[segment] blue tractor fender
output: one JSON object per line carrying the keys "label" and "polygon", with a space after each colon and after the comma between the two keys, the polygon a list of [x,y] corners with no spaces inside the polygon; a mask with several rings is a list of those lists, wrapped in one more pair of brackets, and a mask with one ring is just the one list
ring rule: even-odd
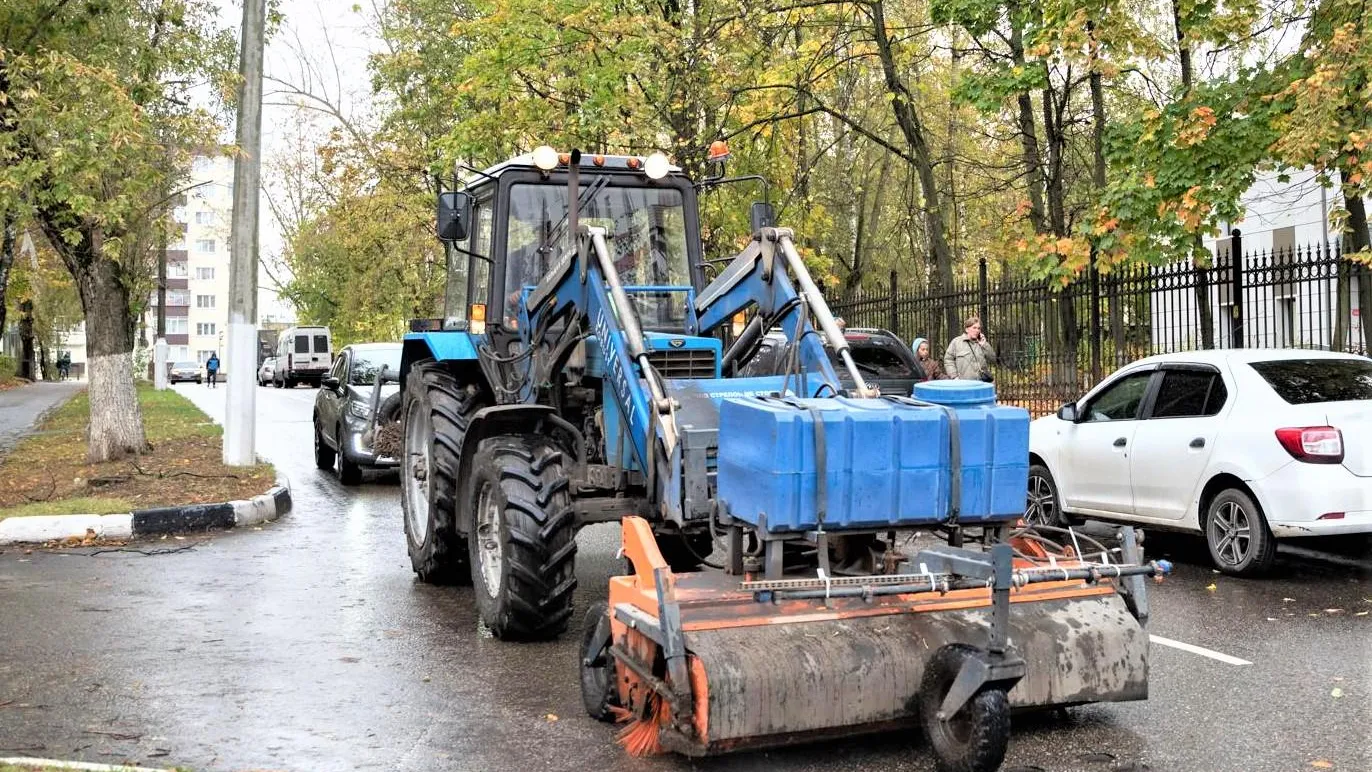
{"label": "blue tractor fender", "polygon": [[428,360],[451,363],[454,370],[465,377],[481,377],[478,361],[477,343],[470,334],[464,331],[445,331],[441,332],[413,332],[406,334],[403,340],[400,370],[400,391],[404,393],[410,369],[417,362]]}
{"label": "blue tractor fender", "polygon": [[[475,412],[464,435],[458,455],[459,462],[458,481],[468,480],[472,472],[472,461],[481,442],[486,438],[519,434],[539,434],[553,439],[570,458],[564,467],[570,474],[583,463],[586,457],[585,439],[580,430],[558,415],[555,408],[549,405],[520,403],[489,406]],[[465,530],[469,524],[459,522],[459,530]]]}

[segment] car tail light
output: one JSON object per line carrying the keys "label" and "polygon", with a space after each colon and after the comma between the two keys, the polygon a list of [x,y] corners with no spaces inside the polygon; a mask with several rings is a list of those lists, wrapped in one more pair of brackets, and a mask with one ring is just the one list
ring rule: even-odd
{"label": "car tail light", "polygon": [[1317,520],[1340,520],[1345,518],[1345,512],[1329,512],[1318,517]]}
{"label": "car tail light", "polygon": [[1341,431],[1337,428],[1326,426],[1316,427],[1293,427],[1276,429],[1276,437],[1285,450],[1296,460],[1309,463],[1337,464],[1342,462],[1344,457],[1344,448]]}

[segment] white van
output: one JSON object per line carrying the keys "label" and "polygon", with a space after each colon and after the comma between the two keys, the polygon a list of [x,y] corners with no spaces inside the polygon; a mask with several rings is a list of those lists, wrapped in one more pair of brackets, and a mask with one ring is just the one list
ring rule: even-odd
{"label": "white van", "polygon": [[307,382],[317,387],[332,365],[331,335],[328,327],[316,326],[305,326],[286,329],[280,333],[277,341],[275,370],[272,383],[278,387],[294,388],[299,382]]}

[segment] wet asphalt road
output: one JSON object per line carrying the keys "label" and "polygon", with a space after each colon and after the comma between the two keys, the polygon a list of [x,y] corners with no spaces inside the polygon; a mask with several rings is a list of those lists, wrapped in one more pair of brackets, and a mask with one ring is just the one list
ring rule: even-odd
{"label": "wet asphalt road", "polygon": [[[575,669],[579,624],[559,643],[508,645],[481,635],[467,589],[435,588],[414,582],[405,551],[394,475],[348,490],[312,465],[309,416],[315,390],[259,389],[259,449],[290,477],[295,505],[289,517],[258,529],[137,545],[145,550],[194,546],[171,555],[6,549],[0,555],[0,754],[183,765],[198,770],[753,770],[933,770],[918,731],[695,762],[673,757],[629,760],[613,742],[614,729],[588,719],[581,708]],[[1285,553],[1275,579],[1245,582],[1212,574],[1189,539],[1153,539],[1149,546],[1183,560],[1175,577],[1152,590],[1152,633],[1252,662],[1239,666],[1157,644],[1152,647],[1151,699],[1143,703],[1081,707],[1062,715],[1017,719],[1005,770],[1081,771],[1290,772],[1326,760],[1339,770],[1372,770],[1372,613],[1372,571],[1367,554]],[[604,596],[617,542],[615,526],[595,526],[580,534],[578,607]],[[219,416],[225,391],[185,384],[177,388]]]}
{"label": "wet asphalt road", "polygon": [[63,382],[38,382],[24,386],[0,391],[0,456],[7,452],[19,438],[31,428],[42,413],[61,404],[85,386],[83,382],[67,381]]}

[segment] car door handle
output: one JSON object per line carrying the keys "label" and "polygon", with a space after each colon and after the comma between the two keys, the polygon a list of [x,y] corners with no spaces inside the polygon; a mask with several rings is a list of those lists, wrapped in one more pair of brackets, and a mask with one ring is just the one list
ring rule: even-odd
{"label": "car door handle", "polygon": [[1201,437],[1196,437],[1189,443],[1189,447],[1193,449],[1197,449],[1204,448],[1206,444],[1205,438]]}
{"label": "car door handle", "polygon": [[1114,441],[1113,446],[1116,447],[1124,447],[1126,444],[1126,437],[1119,437]]}

